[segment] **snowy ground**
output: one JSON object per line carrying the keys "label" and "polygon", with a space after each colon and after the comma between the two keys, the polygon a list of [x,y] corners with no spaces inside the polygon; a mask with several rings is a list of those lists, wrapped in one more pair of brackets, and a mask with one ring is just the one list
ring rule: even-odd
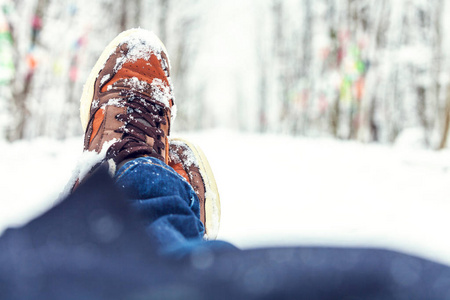
{"label": "snowy ground", "polygon": [[[247,134],[217,130],[183,135],[201,146],[207,155],[214,170],[221,194],[222,206],[222,220],[219,238],[229,241],[243,248],[271,245],[335,245],[380,246],[420,255],[450,264],[450,217],[450,151],[435,152],[402,147],[390,147],[324,139],[294,138],[285,136]],[[63,141],[40,139],[9,144],[0,141],[2,152],[0,163],[5,171],[1,174],[0,231],[9,226],[19,225],[44,211],[55,202],[70,176],[82,148],[82,137]]]}

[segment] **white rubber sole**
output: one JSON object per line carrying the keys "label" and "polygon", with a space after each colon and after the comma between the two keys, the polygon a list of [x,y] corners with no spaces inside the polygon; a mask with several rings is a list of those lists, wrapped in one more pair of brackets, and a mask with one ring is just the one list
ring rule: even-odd
{"label": "white rubber sole", "polygon": [[179,141],[187,145],[192,151],[197,163],[199,167],[200,172],[204,182],[205,188],[205,239],[212,240],[216,238],[218,234],[220,224],[221,212],[220,198],[217,186],[212,170],[208,161],[205,155],[201,149],[197,146],[193,144],[186,140],[179,138],[173,138],[172,141]]}
{"label": "white rubber sole", "polygon": [[[130,36],[139,32],[142,32],[143,29],[138,28],[134,28],[121,33],[117,36],[107,45],[89,74],[87,79],[83,88],[83,92],[80,101],[80,118],[83,130],[85,132],[90,116],[90,110],[93,99],[94,91],[94,85],[99,73],[103,68],[106,62],[111,55],[120,44]],[[154,34],[155,33],[149,31],[148,33],[154,35],[155,39],[159,42],[161,47],[165,53],[167,53],[166,49],[164,45]]]}

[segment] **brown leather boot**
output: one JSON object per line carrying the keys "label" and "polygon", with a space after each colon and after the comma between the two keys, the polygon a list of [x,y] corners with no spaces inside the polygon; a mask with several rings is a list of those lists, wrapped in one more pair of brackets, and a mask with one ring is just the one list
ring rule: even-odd
{"label": "brown leather boot", "polygon": [[169,62],[164,45],[153,33],[140,29],[131,29],[120,34],[106,47],[90,74],[84,88],[81,100],[80,116],[83,127],[85,131],[84,150],[105,154],[107,159],[112,159],[117,165],[127,160],[142,156],[153,156],[168,164],[168,138],[174,103],[173,91],[170,79]]}
{"label": "brown leather boot", "polygon": [[153,156],[168,164],[168,136],[170,132],[170,125],[174,118],[176,109],[174,102],[173,90],[170,78],[170,63],[164,45],[153,33],[142,29],[131,29],[120,34],[105,48],[89,75],[84,87],[80,103],[80,115],[82,126],[85,131],[84,142],[84,151],[79,160],[78,165],[66,189],[66,193],[72,191],[99,165],[107,161],[112,174],[123,163],[134,158],[142,156]]}
{"label": "brown leather boot", "polygon": [[185,140],[177,138],[177,139],[170,139],[169,164],[175,171],[186,179],[191,185],[199,198],[200,206],[200,218],[205,226],[205,238],[214,240],[217,236],[220,222],[221,211],[220,206],[220,199],[215,179],[208,161],[202,150],[197,146]]}

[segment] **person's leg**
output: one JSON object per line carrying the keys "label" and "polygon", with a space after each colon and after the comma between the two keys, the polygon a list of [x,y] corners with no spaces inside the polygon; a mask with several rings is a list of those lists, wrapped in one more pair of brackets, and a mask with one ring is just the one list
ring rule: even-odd
{"label": "person's leg", "polygon": [[390,251],[374,249],[326,248],[321,247],[271,248],[236,251],[216,251],[210,248],[200,252],[194,251],[182,260],[176,260],[157,254],[153,240],[148,238],[135,213],[131,212],[121,192],[117,190],[107,172],[97,172],[80,186],[78,190],[49,211],[21,228],[10,230],[0,237],[0,299],[201,299],[367,299],[399,300],[450,299],[450,267],[424,259]]}
{"label": "person's leg", "polygon": [[273,248],[233,251],[216,251],[210,248],[203,252],[193,252],[180,261],[157,255],[154,242],[149,238],[120,191],[115,187],[110,177],[104,171],[95,173],[81,185],[77,191],[47,212],[21,228],[8,230],[0,238],[0,299],[216,299],[367,299],[394,299],[399,300],[450,299],[450,267],[435,262],[391,251],[371,249],[327,248],[317,247]]}
{"label": "person's leg", "polygon": [[[111,173],[116,174],[117,183],[128,193],[132,205],[144,216],[148,233],[159,243],[161,253],[174,253],[181,255],[196,247],[233,248],[229,244],[218,242],[204,244],[203,237],[206,223],[206,233],[212,237],[216,235],[219,210],[213,206],[219,203],[219,197],[214,197],[215,201],[207,201],[210,194],[208,180],[204,180],[207,172],[202,172],[202,160],[183,159],[186,150],[172,152],[183,161],[190,161],[190,166],[183,164],[182,170],[190,176],[186,176],[187,181],[168,165],[176,160],[171,158],[170,130],[175,108],[173,90],[170,77],[170,62],[164,46],[153,33],[140,29],[133,29],[122,33],[107,46],[89,75],[82,95],[80,111],[83,126],[85,130],[84,153],[88,161],[98,163],[108,161]],[[96,168],[90,164],[81,166],[78,182],[83,181],[83,170]],[[192,147],[186,147],[191,153],[195,153]],[[212,225],[208,231],[208,223]]]}

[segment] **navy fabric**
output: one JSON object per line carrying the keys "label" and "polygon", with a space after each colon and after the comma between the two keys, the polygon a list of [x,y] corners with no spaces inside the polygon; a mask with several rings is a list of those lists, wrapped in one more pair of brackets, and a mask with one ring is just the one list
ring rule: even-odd
{"label": "navy fabric", "polygon": [[158,242],[149,237],[139,215],[130,209],[121,191],[117,189],[105,170],[100,170],[94,174],[71,195],[58,205],[21,228],[7,230],[0,239],[0,299],[309,299],[450,299],[450,267],[435,262],[387,250],[315,247],[271,248],[237,251],[220,248],[217,252],[213,247],[194,247],[190,253],[181,259],[172,259],[158,253]]}

